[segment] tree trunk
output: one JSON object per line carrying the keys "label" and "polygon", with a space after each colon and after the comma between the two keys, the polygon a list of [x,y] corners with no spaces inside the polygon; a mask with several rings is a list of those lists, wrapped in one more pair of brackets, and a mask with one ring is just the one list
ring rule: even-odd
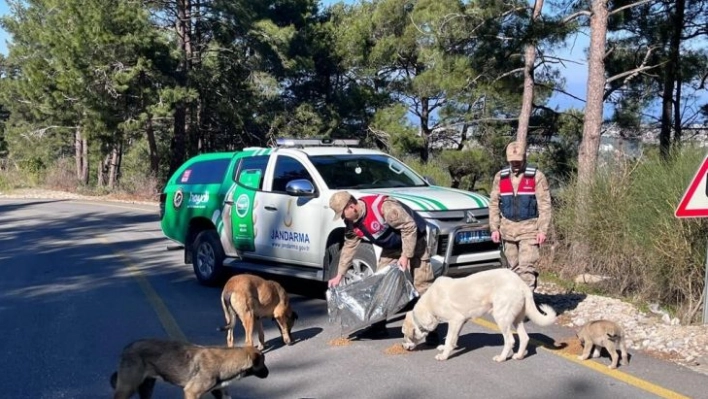
{"label": "tree trunk", "polygon": [[104,158],[99,160],[97,170],[97,187],[102,187],[106,186],[106,176],[109,169],[110,159],[110,154],[107,154]]}
{"label": "tree trunk", "polygon": [[[527,141],[527,137],[529,124],[533,106],[534,90],[534,74],[536,55],[536,42],[535,38],[531,37],[525,49],[524,58],[524,82],[522,98],[522,104],[518,122],[516,140],[522,144],[522,148],[525,150]],[[532,18],[530,25],[532,27],[540,16],[543,6],[544,0],[535,0]]]}
{"label": "tree trunk", "polygon": [[76,177],[78,181],[82,180],[81,176],[82,168],[82,158],[83,154],[82,147],[82,142],[83,144],[81,130],[80,126],[77,126],[75,130],[75,153],[76,173]]}
{"label": "tree trunk", "polygon": [[429,99],[426,97],[421,97],[421,114],[420,119],[421,123],[420,130],[421,128],[422,141],[423,141],[420,155],[422,163],[427,163],[429,158],[430,139],[429,116]]}
{"label": "tree trunk", "polygon": [[88,141],[86,137],[82,137],[81,144],[82,148],[81,167],[81,171],[80,180],[83,185],[88,185],[89,181],[89,172],[90,168],[89,168],[88,145]]}
{"label": "tree trunk", "polygon": [[679,97],[680,89],[677,85],[680,85],[679,79],[680,71],[680,53],[681,35],[683,30],[683,26],[685,10],[685,0],[676,0],[675,5],[676,9],[672,12],[670,6],[667,7],[669,14],[668,19],[671,23],[672,29],[669,45],[668,63],[664,69],[662,100],[662,108],[660,124],[660,133],[659,137],[660,147],[660,153],[663,159],[668,159],[671,145],[671,129],[679,126],[679,130],[674,132],[674,138],[680,140],[680,101]]}
{"label": "tree trunk", "polygon": [[[576,226],[582,232],[589,221],[589,195],[595,174],[603,117],[603,99],[606,80],[604,62],[606,43],[608,12],[608,0],[592,0],[590,23],[590,37],[588,71],[587,96],[585,111],[583,133],[578,156],[578,186],[576,206]],[[588,261],[589,250],[581,235],[574,238],[573,262],[577,265],[587,265]]]}
{"label": "tree trunk", "polygon": [[670,66],[667,66],[664,78],[664,85],[662,95],[662,108],[660,124],[659,145],[660,143],[660,153],[663,159],[668,159],[671,142],[670,138],[671,134],[673,110],[673,101],[674,83],[673,72]]}
{"label": "tree trunk", "polygon": [[119,145],[114,145],[111,156],[108,174],[108,187],[111,189],[115,188],[118,177],[120,165],[122,157],[122,143],[117,144]]}
{"label": "tree trunk", "polygon": [[685,4],[686,0],[675,0],[676,7],[676,11],[674,16],[673,29],[670,46],[670,67],[673,71],[676,91],[674,105],[674,146],[680,146],[682,133],[681,102],[681,88],[682,84],[681,63],[681,50],[680,48],[685,20]]}
{"label": "tree trunk", "polygon": [[[180,47],[182,51],[182,59],[180,63],[180,69],[177,74],[178,85],[186,88],[189,84],[189,75],[191,68],[191,0],[177,0],[177,15],[176,28]],[[174,172],[185,160],[187,155],[188,136],[187,117],[189,111],[185,100],[181,100],[176,103],[174,118],[174,133],[171,143],[170,174]]]}
{"label": "tree trunk", "polygon": [[146,123],[146,132],[148,143],[149,148],[150,170],[152,177],[157,180],[159,176],[159,158],[155,135],[153,124],[152,115],[149,114]]}

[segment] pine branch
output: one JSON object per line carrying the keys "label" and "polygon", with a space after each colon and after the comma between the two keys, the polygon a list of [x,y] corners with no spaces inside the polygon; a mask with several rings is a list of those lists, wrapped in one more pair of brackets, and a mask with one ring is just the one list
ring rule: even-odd
{"label": "pine branch", "polygon": [[505,77],[524,71],[524,68],[518,68],[504,73],[500,75],[492,81],[495,82]]}
{"label": "pine branch", "polygon": [[608,16],[610,16],[620,12],[626,9],[641,5],[647,3],[655,1],[656,0],[642,0],[634,3],[622,6],[615,9],[608,13]]}
{"label": "pine branch", "polygon": [[578,18],[581,16],[585,16],[589,17],[592,15],[590,11],[586,10],[582,10],[568,16],[562,20],[563,24],[567,23],[574,19]]}
{"label": "pine branch", "polygon": [[648,66],[646,65],[652,52],[654,49],[653,47],[649,46],[642,62],[637,68],[615,75],[611,77],[606,80],[606,85],[616,80],[624,78],[622,84],[609,90],[607,90],[603,96],[603,100],[607,100],[614,92],[628,84],[630,80],[631,80],[644,71],[656,68],[664,64],[664,63],[656,64],[658,65]]}
{"label": "pine branch", "polygon": [[536,83],[537,86],[539,86],[550,89],[559,93],[564,94],[576,100],[580,101],[584,103],[586,102],[585,100],[567,92],[564,90],[557,87],[542,83]]}
{"label": "pine branch", "polygon": [[705,88],[705,84],[708,79],[708,72],[701,78],[701,82],[698,88],[700,89],[704,89]]}

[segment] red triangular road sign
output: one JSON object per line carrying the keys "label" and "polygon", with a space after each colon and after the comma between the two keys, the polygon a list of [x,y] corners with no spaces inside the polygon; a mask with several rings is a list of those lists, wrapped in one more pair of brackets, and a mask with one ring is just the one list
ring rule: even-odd
{"label": "red triangular road sign", "polygon": [[708,217],[708,188],[707,184],[708,176],[708,154],[704,159],[683,196],[675,212],[676,218],[699,218]]}

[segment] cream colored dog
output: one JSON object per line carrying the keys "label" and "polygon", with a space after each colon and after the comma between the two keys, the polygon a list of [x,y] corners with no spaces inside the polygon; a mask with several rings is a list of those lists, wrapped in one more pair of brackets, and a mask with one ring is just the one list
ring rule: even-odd
{"label": "cream colored dog", "polygon": [[600,348],[604,348],[609,352],[612,362],[608,367],[612,369],[617,368],[619,357],[617,353],[618,348],[621,352],[621,365],[628,365],[628,355],[625,342],[625,337],[623,329],[617,324],[609,320],[595,320],[587,323],[577,332],[577,336],[583,348],[583,354],[577,357],[581,360],[587,360],[592,353],[593,358],[600,357]]}
{"label": "cream colored dog", "polygon": [[412,310],[406,313],[402,329],[404,337],[403,347],[410,351],[423,341],[429,332],[434,330],[439,323],[448,323],[448,334],[443,345],[438,346],[439,353],[434,357],[438,360],[446,360],[457,345],[457,340],[462,327],[469,320],[491,313],[503,335],[504,345],[501,354],[492,358],[498,362],[506,361],[511,353],[515,341],[512,331],[512,325],[516,328],[519,338],[519,349],[512,357],[519,360],[524,358],[529,338],[524,326],[524,320],[526,316],[538,326],[547,326],[553,324],[556,318],[556,313],[553,308],[547,305],[540,305],[544,316],[536,307],[531,289],[516,273],[508,269],[494,269],[481,272],[462,278],[439,277],[420,298]]}

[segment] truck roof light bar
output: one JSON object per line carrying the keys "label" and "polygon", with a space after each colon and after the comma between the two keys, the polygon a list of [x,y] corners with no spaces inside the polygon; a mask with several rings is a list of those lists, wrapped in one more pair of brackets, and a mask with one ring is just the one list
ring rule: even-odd
{"label": "truck roof light bar", "polygon": [[290,138],[278,138],[276,141],[276,147],[294,147],[317,146],[344,146],[346,147],[359,145],[359,139],[341,139],[319,138],[304,139]]}

